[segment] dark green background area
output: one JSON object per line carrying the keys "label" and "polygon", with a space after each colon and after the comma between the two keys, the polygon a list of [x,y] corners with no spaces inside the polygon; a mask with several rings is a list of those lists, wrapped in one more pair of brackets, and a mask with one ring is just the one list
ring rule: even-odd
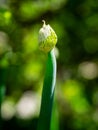
{"label": "dark green background area", "polygon": [[[38,114],[32,115],[32,114],[27,118],[21,118],[15,111],[13,116],[6,117],[8,111],[4,109],[3,105],[11,102],[13,105],[13,109],[16,111],[17,105],[25,93],[29,91],[36,95],[41,96],[41,92],[45,71],[45,67],[47,55],[39,50],[38,45],[38,34],[39,30],[42,26],[42,20],[44,19],[55,31],[58,37],[58,41],[55,49],[57,60],[57,78],[54,104],[52,122],[51,130],[98,130],[98,1],[96,0],[0,0],[0,79],[4,78],[3,81],[5,82],[6,90],[4,99],[2,104],[2,108],[3,130],[10,130],[14,129],[23,130],[36,130],[38,117]],[[6,70],[6,76],[2,77],[1,70]],[[32,103],[34,100],[32,98]]]}

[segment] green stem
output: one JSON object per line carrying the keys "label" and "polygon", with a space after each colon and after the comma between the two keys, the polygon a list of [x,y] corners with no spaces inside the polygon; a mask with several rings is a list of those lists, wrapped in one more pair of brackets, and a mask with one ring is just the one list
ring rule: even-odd
{"label": "green stem", "polygon": [[52,51],[48,53],[48,57],[46,66],[46,70],[44,82],[43,87],[42,98],[41,105],[40,116],[39,115],[38,129],[36,130],[50,130],[51,119],[52,109],[53,101],[54,93],[56,78],[56,59],[54,54],[54,50],[52,50]]}

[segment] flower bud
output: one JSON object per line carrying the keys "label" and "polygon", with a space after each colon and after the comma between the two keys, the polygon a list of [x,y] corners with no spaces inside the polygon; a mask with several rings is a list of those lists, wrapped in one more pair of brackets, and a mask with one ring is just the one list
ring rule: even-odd
{"label": "flower bud", "polygon": [[43,26],[39,31],[39,46],[40,50],[45,51],[43,52],[48,52],[52,50],[56,44],[57,42],[57,36],[55,32],[51,27],[50,25],[46,25],[44,19],[43,22]]}

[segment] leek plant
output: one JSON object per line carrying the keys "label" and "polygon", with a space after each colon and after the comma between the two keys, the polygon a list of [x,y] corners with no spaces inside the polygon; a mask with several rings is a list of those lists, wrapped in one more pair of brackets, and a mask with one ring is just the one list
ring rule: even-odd
{"label": "leek plant", "polygon": [[54,52],[54,47],[57,42],[57,37],[54,31],[50,26],[51,25],[47,25],[46,26],[45,21],[43,21],[44,23],[42,28],[40,29],[39,34],[39,45],[40,49],[46,53],[48,53],[48,55],[46,67],[45,79],[44,79],[42,95],[41,106],[40,114],[39,117],[37,130],[50,130],[51,122],[52,109],[53,103],[54,92],[55,88],[56,78],[56,60]]}

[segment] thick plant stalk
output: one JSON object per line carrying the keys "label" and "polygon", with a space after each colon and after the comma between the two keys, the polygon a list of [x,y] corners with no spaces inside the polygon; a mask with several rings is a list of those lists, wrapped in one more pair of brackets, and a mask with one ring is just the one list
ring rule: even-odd
{"label": "thick plant stalk", "polygon": [[46,70],[44,82],[43,87],[42,96],[41,107],[39,119],[38,124],[38,129],[36,130],[50,130],[51,118],[52,110],[53,100],[55,87],[56,77],[56,59],[54,54],[54,50],[53,50],[49,52],[48,53],[48,57],[46,66]]}

